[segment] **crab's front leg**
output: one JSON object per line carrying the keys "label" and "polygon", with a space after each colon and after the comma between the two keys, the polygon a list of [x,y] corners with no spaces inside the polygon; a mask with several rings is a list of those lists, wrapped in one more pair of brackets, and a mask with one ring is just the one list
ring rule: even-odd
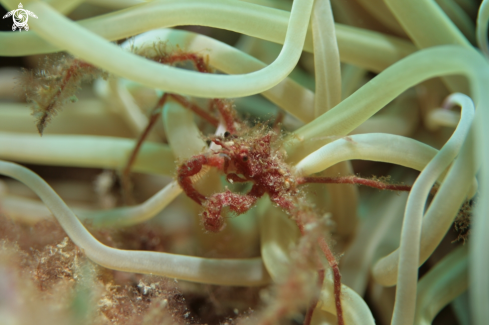
{"label": "crab's front leg", "polygon": [[224,157],[214,154],[209,155],[205,154],[201,154],[193,157],[180,165],[177,171],[177,179],[180,186],[187,196],[193,200],[200,205],[203,205],[203,203],[206,199],[206,197],[200,193],[194,188],[191,177],[199,173],[204,165],[215,167],[222,170],[225,163]]}
{"label": "crab's front leg", "polygon": [[205,209],[202,214],[204,227],[207,231],[218,232],[222,230],[224,226],[224,220],[221,214],[222,208],[227,207],[232,211],[237,213],[239,215],[244,213],[254,206],[258,198],[259,198],[265,193],[256,185],[254,185],[251,191],[247,194],[243,195],[244,194],[233,193],[228,190],[225,192],[213,194],[205,201],[203,205]]}

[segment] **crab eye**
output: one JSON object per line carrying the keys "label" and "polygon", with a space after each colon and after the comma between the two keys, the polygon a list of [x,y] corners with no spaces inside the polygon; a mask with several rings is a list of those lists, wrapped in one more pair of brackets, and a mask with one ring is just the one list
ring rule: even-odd
{"label": "crab eye", "polygon": [[248,157],[247,156],[243,156],[242,159],[244,162],[248,161]]}
{"label": "crab eye", "polygon": [[228,131],[227,130],[224,134],[225,139],[226,138],[230,136],[232,134]]}

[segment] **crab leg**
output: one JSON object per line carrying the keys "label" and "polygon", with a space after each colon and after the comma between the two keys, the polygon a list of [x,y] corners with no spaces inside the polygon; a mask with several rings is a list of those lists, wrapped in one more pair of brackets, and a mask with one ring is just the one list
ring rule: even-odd
{"label": "crab leg", "polygon": [[189,197],[201,206],[207,198],[203,195],[198,192],[193,186],[191,177],[199,173],[204,165],[215,167],[222,170],[224,163],[224,158],[220,156],[212,155],[201,154],[193,157],[181,165],[179,167],[177,171],[177,179],[179,184],[188,197]]}
{"label": "crab leg", "polygon": [[159,118],[161,114],[161,109],[165,103],[167,99],[169,94],[165,93],[160,99],[156,105],[153,109],[147,125],[142,134],[139,136],[135,146],[131,153],[121,174],[121,183],[122,189],[123,201],[130,204],[131,198],[130,194],[131,192],[131,185],[129,177],[132,165],[133,165],[144,141],[148,135],[150,131],[155,124]]}
{"label": "crab leg", "polygon": [[[324,237],[320,236],[317,241],[321,250],[324,254],[329,264],[333,271],[334,292],[336,312],[337,312],[338,325],[344,325],[342,306],[341,301],[341,275],[339,269],[338,263]],[[285,197],[272,196],[271,200],[276,203],[290,215],[293,216],[302,236],[308,235],[305,227],[307,223],[311,218],[303,211],[297,210],[295,203],[290,200],[283,198]],[[318,275],[320,281],[323,274],[319,273]],[[314,306],[309,307],[314,309],[317,302],[316,300]]]}
{"label": "crab leg", "polygon": [[[164,93],[151,112],[150,118],[146,127],[142,134],[140,135],[134,148],[130,155],[122,172],[121,177],[122,193],[124,202],[130,203],[131,199],[129,194],[131,191],[131,186],[129,176],[131,168],[135,161],[142,144],[161,115],[161,109],[165,104],[169,97],[173,99],[192,112],[205,120],[215,127],[219,125],[219,120],[208,112],[197,105],[191,102],[184,97],[176,94]],[[162,64],[174,64],[185,61],[191,61],[199,72],[206,73],[210,73],[211,71],[207,65],[203,58],[193,53],[186,53],[182,52],[168,55],[162,55],[151,59]]]}
{"label": "crab leg", "polygon": [[407,185],[403,185],[389,184],[385,182],[379,180],[371,179],[364,178],[356,176],[343,176],[339,177],[301,177],[297,179],[298,185],[309,183],[340,184],[353,184],[362,185],[382,190],[405,191],[411,191],[412,186]]}
{"label": "crab leg", "polygon": [[204,210],[202,214],[203,218],[203,223],[206,230],[213,232],[218,232],[224,228],[224,220],[221,214],[222,207],[229,207],[230,210],[237,213],[238,215],[246,212],[255,205],[256,201],[265,193],[259,186],[254,185],[250,192],[244,195],[242,194],[233,193],[228,190],[225,192],[213,194],[203,203]]}

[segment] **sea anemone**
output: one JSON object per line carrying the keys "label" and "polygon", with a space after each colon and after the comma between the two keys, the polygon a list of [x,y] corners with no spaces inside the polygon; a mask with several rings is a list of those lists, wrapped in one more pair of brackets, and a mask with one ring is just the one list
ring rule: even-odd
{"label": "sea anemone", "polygon": [[[429,324],[448,303],[458,321],[438,320],[444,324],[485,324],[489,318],[489,238],[484,231],[489,228],[489,164],[488,128],[489,118],[489,54],[487,36],[489,5],[472,0],[229,0],[25,1],[22,8],[14,0],[0,0],[8,12],[3,18],[22,15],[30,27],[0,33],[0,57],[24,57],[24,68],[0,69],[0,290],[0,318],[10,324],[28,324],[39,318],[59,324],[234,323],[271,324],[288,321],[309,324]],[[238,182],[248,175],[236,166],[238,153],[216,149],[217,143],[230,148],[239,141],[252,148],[266,134],[273,138],[272,150],[260,165],[268,169],[273,158],[282,167],[281,182],[294,188],[315,175],[325,182],[305,186],[291,211],[314,210],[316,216],[301,227],[296,216],[287,215],[265,197],[239,211],[240,217],[224,211],[216,233],[206,233],[200,206],[182,194],[181,170],[197,157],[215,157],[227,165],[203,163],[190,181],[205,200],[217,193],[245,193],[252,187]],[[317,254],[317,238],[325,238],[334,253],[325,260]],[[332,260],[338,261],[341,274],[341,295],[337,289]],[[242,173],[228,176],[228,164]],[[223,112],[215,103],[225,103],[228,113]],[[132,187],[124,185],[130,170]],[[242,125],[246,131],[228,132]],[[322,264],[325,269],[325,281],[321,281]]]}

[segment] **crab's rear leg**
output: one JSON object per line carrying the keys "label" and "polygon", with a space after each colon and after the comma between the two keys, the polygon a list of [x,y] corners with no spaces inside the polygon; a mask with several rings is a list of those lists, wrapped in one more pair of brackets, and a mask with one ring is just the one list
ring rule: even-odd
{"label": "crab's rear leg", "polygon": [[236,112],[231,102],[227,100],[217,98],[210,101],[210,106],[218,109],[218,111],[226,130],[232,134],[237,134],[237,125],[236,121],[238,120]]}
{"label": "crab's rear leg", "polygon": [[382,190],[405,191],[410,191],[413,186],[407,185],[390,184],[384,181],[373,179],[362,178],[362,177],[352,175],[352,176],[326,177],[310,176],[297,178],[298,185],[307,184],[317,183],[328,184],[354,184],[366,186]]}
{"label": "crab's rear leg", "polygon": [[131,194],[131,183],[129,177],[132,166],[136,159],[142,145],[151,130],[158,120],[161,114],[161,110],[163,106],[166,102],[168,98],[169,94],[165,93],[159,100],[155,106],[152,111],[146,127],[140,136],[139,136],[135,146],[130,155],[122,171],[121,176],[121,181],[123,201],[127,204],[132,203]]}
{"label": "crab's rear leg", "polygon": [[[337,314],[338,325],[344,325],[344,321],[341,300],[341,275],[339,269],[338,263],[331,250],[326,240],[323,236],[320,236],[317,241],[321,250],[325,256],[333,272],[334,293],[336,310]],[[303,236],[307,234],[306,225],[310,218],[305,215],[303,211],[297,210],[296,205],[290,200],[278,195],[276,196],[271,196],[271,200],[291,215],[294,216],[294,220]],[[310,322],[312,315],[312,311],[317,303],[316,299],[310,309],[307,314],[306,320]],[[319,269],[319,280],[322,282],[321,276],[324,276]]]}
{"label": "crab's rear leg", "polygon": [[[142,144],[161,115],[162,108],[170,97],[171,98],[179,103],[184,107],[188,109],[198,116],[205,120],[213,126],[217,128],[220,120],[204,109],[188,100],[181,95],[169,93],[165,93],[161,97],[151,112],[147,126],[139,137],[133,150],[122,172],[121,177],[122,192],[124,203],[131,203],[131,186],[129,178],[130,172],[138,154]],[[190,61],[194,63],[196,69],[202,73],[208,73],[212,72],[210,68],[202,57],[194,53],[177,52],[177,53],[156,57],[153,60],[160,63],[173,65],[179,62]],[[78,64],[88,64],[80,61]]]}

